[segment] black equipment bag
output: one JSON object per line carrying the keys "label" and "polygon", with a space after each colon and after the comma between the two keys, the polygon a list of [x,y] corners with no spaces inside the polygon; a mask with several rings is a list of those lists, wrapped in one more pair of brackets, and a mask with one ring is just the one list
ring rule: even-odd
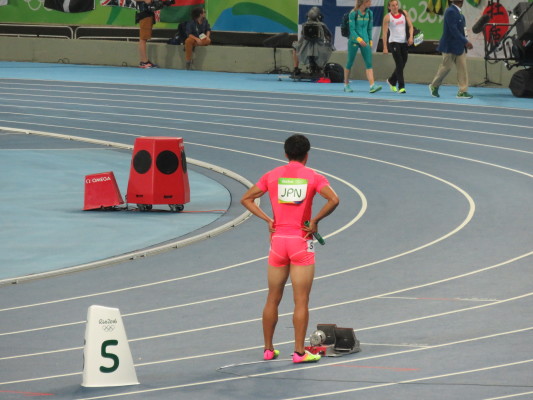
{"label": "black equipment bag", "polygon": [[185,22],[181,22],[178,26],[177,31],[173,37],[167,41],[168,44],[177,45],[185,44],[184,43],[187,38],[186,31],[186,27],[187,21],[183,21]]}
{"label": "black equipment bag", "polygon": [[350,37],[349,18],[350,13],[353,11],[355,12],[355,21],[357,21],[358,14],[356,11],[352,10],[349,12],[345,13],[342,17],[340,27],[342,36],[348,38]]}
{"label": "black equipment bag", "polygon": [[350,12],[346,13],[342,16],[340,28],[341,28],[341,35],[344,37],[348,37],[350,36],[349,27],[349,13]]}
{"label": "black equipment bag", "polygon": [[519,97],[524,97],[533,98],[533,68],[526,69],[520,70],[514,73],[510,81],[509,87],[514,96]]}
{"label": "black equipment bag", "polygon": [[330,79],[332,83],[340,83],[344,81],[344,68],[339,64],[333,63],[329,63],[325,65],[324,72],[325,76],[329,78]]}

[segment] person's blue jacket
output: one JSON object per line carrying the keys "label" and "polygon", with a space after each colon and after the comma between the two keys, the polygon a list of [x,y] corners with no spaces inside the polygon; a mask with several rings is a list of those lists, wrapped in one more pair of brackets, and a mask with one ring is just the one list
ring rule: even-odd
{"label": "person's blue jacket", "polygon": [[201,34],[205,34],[209,31],[211,31],[211,29],[207,19],[204,19],[202,23],[198,24],[195,20],[191,20],[187,22],[186,27],[186,37],[189,37],[191,34],[197,37]]}
{"label": "person's blue jacket", "polygon": [[452,5],[446,9],[444,16],[443,34],[439,42],[437,49],[437,51],[444,53],[451,53],[457,55],[462,55],[465,51],[465,46],[468,41],[465,35],[465,30],[466,22],[464,17],[455,5]]}

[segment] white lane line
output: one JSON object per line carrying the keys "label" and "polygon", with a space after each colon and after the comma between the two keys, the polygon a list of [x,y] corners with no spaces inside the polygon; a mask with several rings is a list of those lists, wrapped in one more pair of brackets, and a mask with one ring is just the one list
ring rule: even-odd
{"label": "white lane line", "polygon": [[440,301],[449,302],[447,301],[456,302],[495,302],[500,300],[498,299],[492,299],[470,298],[442,298],[420,297],[396,296],[382,296],[381,299],[390,299],[411,300],[434,301]]}
{"label": "white lane line", "polygon": [[444,312],[439,313],[427,316],[420,317],[399,321],[392,322],[388,323],[365,328],[357,329],[358,332],[367,330],[381,328],[420,321],[444,316],[455,314],[494,306],[512,301],[523,299],[532,296],[533,292],[528,293],[517,296],[511,298],[483,304],[455,310]]}
{"label": "white lane line", "polygon": [[[478,305],[446,312],[428,315],[421,317],[397,321],[385,324],[358,328],[356,332],[359,332],[391,326],[398,325],[440,317],[493,306],[529,297],[533,295],[533,291],[522,295],[486,304]],[[129,340],[130,343],[140,341],[157,339],[191,333],[234,326],[248,323],[259,322],[262,318],[253,318],[255,319],[244,320],[192,329],[180,331],[170,332],[163,334],[148,336]],[[69,348],[30,354],[17,355],[0,358],[0,360],[23,358],[31,356],[38,356],[48,354],[77,350],[80,348]],[[326,308],[330,308],[348,304],[351,304],[376,298],[380,298],[380,295],[357,299],[349,301],[311,308],[310,312]],[[279,317],[287,317],[292,316],[292,312],[288,312],[279,315]],[[413,288],[409,288],[394,292],[395,293],[410,290]],[[31,331],[43,330],[48,328],[37,328]],[[428,286],[428,283],[423,286]]]}
{"label": "white lane line", "polygon": [[[375,129],[370,130],[353,126],[338,126],[334,125],[316,124],[325,126],[332,129],[359,131],[366,133],[380,133],[392,136],[401,136],[418,138],[430,140],[464,144],[468,145],[522,153],[527,154],[533,154],[533,152],[521,149],[486,144],[482,143],[452,139],[441,137],[427,136],[408,133]],[[277,133],[285,133],[289,134],[300,133],[310,136],[365,143],[424,151],[428,151],[427,150],[367,140],[306,132],[295,130],[283,129],[279,129],[240,124],[192,120],[181,118],[176,120],[180,122],[192,122],[196,124],[223,126],[270,131]],[[114,124],[141,127],[152,129],[176,131],[183,131],[189,133],[197,133],[217,136],[230,137],[253,140],[261,140],[256,138],[190,129],[183,128],[158,126],[147,124],[139,124],[123,122],[56,116],[22,113],[11,113],[11,114],[36,116],[42,118],[76,120],[93,122],[97,123]],[[4,119],[0,119],[0,121],[4,122],[20,124],[25,126],[31,125],[57,127],[61,128],[94,131],[132,137],[138,136],[133,134],[102,130],[51,124],[27,122],[20,122]],[[530,139],[527,137],[517,136],[495,133],[471,131],[485,135],[498,136],[503,136],[520,139]]]}
{"label": "white lane line", "polygon": [[[451,131],[463,133],[475,133],[485,135],[515,138],[527,140],[533,140],[533,137],[509,135],[499,133],[461,128],[443,127],[433,125],[415,124],[396,121],[380,121],[380,123],[396,126],[400,125],[410,127],[430,129],[437,129],[441,131]],[[293,118],[285,119],[277,119],[239,115],[235,115],[210,113],[210,117],[221,117],[226,118],[230,117],[243,120],[279,122],[286,124],[296,125],[317,126],[331,128],[339,128],[339,124],[328,124],[315,122],[297,121]],[[125,117],[132,118],[131,114],[101,111],[75,110],[66,108],[48,107],[36,106],[32,105],[32,110],[50,110],[55,112],[60,111],[83,114],[110,115],[114,117]],[[146,114],[145,119],[155,119],[165,121],[188,121],[182,118],[168,117],[157,115],[152,115]],[[38,115],[31,113],[19,113],[11,111],[0,111],[0,114],[19,115],[53,118],[68,118],[48,115]],[[370,122],[375,124],[375,119],[369,119],[350,117],[332,117],[328,115],[323,117],[334,118],[344,120],[348,122],[356,122],[361,121]],[[211,124],[224,125],[211,121],[206,121],[202,120],[193,120],[189,121],[199,124]],[[341,128],[351,130],[360,130],[371,131],[371,129],[358,128],[349,124]],[[168,110],[144,108],[145,111],[164,112],[172,113],[176,110]],[[111,108],[130,109],[138,111],[138,107],[131,107],[109,106],[106,108]],[[200,116],[204,116],[206,112],[187,111],[187,114],[196,114]],[[302,115],[300,114],[285,112],[274,112],[278,114]],[[525,129],[529,129],[529,126],[521,125],[517,125],[513,127]],[[24,106],[12,105],[13,108],[21,108],[28,109]],[[72,103],[72,105],[89,106],[91,105]]]}
{"label": "white lane line", "polygon": [[[154,91],[154,87],[158,87],[158,94],[162,93],[175,94],[190,94],[191,90],[202,90],[209,91],[211,95],[222,97],[252,98],[295,101],[288,96],[298,97],[297,102],[309,102],[316,103],[316,99],[310,99],[308,94],[285,92],[277,92],[263,91],[259,92],[251,90],[197,87],[178,86],[174,87],[151,85],[146,89],[142,89],[143,85],[138,85],[127,83],[121,83],[104,86],[88,86],[98,84],[79,81],[69,81],[67,85],[67,81],[47,80],[37,80],[48,82],[46,83],[40,83],[30,82],[32,79],[10,78],[1,78],[0,83],[7,81],[9,85],[28,86],[40,86],[51,87],[53,82],[53,87],[58,88],[77,88],[105,90],[104,94],[111,94],[111,91],[115,92],[120,91],[128,92],[141,93],[148,98],[158,98],[158,96],[153,96]],[[479,108],[502,111],[504,117],[513,117],[518,115],[508,115],[509,110],[526,112],[528,108],[507,107],[488,105],[445,103],[439,103],[440,108],[433,108],[417,106],[417,109],[427,110],[441,113],[443,104],[454,107],[450,112],[457,113],[474,113],[479,114],[479,111],[465,111],[465,109],[474,109]],[[312,96],[332,98],[338,98],[338,101],[328,100],[332,103],[356,105],[362,102],[370,101],[370,97],[349,99],[342,94],[321,94],[317,93]],[[435,103],[429,100],[411,100],[388,100],[392,103],[416,103],[427,104],[434,107]],[[406,109],[405,105],[398,106],[388,103],[383,105],[379,103],[371,103],[372,107],[400,107]],[[264,93],[281,96],[283,97],[265,96],[259,95]],[[492,116],[494,111],[486,112]],[[16,80],[21,80],[26,82],[13,82]],[[225,92],[236,93],[238,94],[228,94]],[[128,86],[135,86],[135,88],[128,88]],[[242,94],[252,92],[250,95]]]}
{"label": "white lane line", "polygon": [[[123,288],[77,296],[43,302],[18,306],[0,309],[1,312],[24,309],[32,307],[43,306],[93,297],[117,293],[159,285],[202,276],[227,270],[247,265],[254,262],[261,261],[268,257],[264,256],[262,257],[230,265],[216,269],[194,274],[184,276],[170,279],[152,282]],[[0,336],[5,335],[3,332]]]}
{"label": "white lane line", "polygon": [[[305,369],[312,369],[328,367],[331,364],[319,364],[304,366],[300,368],[293,368],[262,373],[245,375],[241,377],[234,377],[225,379],[185,384],[131,392],[92,397],[85,398],[77,400],[92,400],[104,398],[119,397],[144,393],[148,393],[157,391],[177,389],[187,387],[217,383],[230,381],[239,378],[255,378],[280,374],[298,372]],[[365,360],[382,358],[416,352],[425,351],[481,340],[502,336],[510,334],[521,333],[533,329],[533,327],[475,338],[456,341],[424,348],[411,349],[392,353],[366,357],[355,360],[347,360],[334,363],[337,364],[344,364],[358,362]],[[434,379],[440,377],[456,375],[473,372],[473,371],[463,371],[455,373],[438,376],[423,378],[416,380],[405,381],[401,383],[407,383],[422,380]],[[526,360],[513,363],[499,365],[477,370],[478,371],[487,369],[500,368],[504,366],[517,365],[533,361],[533,360]],[[376,385],[368,388],[355,389],[358,390],[363,390],[382,386]]]}
{"label": "white lane line", "polygon": [[485,399],[483,400],[496,400],[507,399],[511,398],[520,397],[528,395],[533,395],[533,391],[529,391],[531,392],[525,392],[519,393],[503,396],[497,397],[493,397]]}
{"label": "white lane line", "polygon": [[[115,100],[101,100],[97,98],[90,98],[75,96],[69,96],[61,95],[61,100],[51,101],[49,95],[35,94],[22,94],[15,92],[5,92],[2,94],[10,96],[9,106],[16,107],[27,107],[14,104],[14,101],[36,103],[78,105],[88,107],[98,107],[128,109],[138,109],[138,107],[109,104],[102,104],[101,101],[108,101],[112,102]],[[176,97],[166,98],[173,100],[173,106],[198,109],[204,108],[237,111],[242,111],[283,114],[313,117],[321,117],[333,119],[341,119],[365,121],[375,121],[375,119],[366,119],[358,117],[345,117],[337,115],[288,111],[243,108],[242,101],[212,100],[210,101],[217,104],[228,102],[228,103],[237,103],[242,104],[237,108],[226,105],[219,105],[215,106],[207,105],[210,99],[203,99],[196,104],[192,104],[189,102],[180,103],[183,99],[176,101]],[[465,122],[479,124],[487,124],[491,126],[499,125],[509,127],[527,128],[528,126],[508,123],[509,117],[504,120],[508,122],[499,122],[483,120],[464,119],[464,120],[454,118],[454,122]],[[161,112],[170,111],[160,107],[151,108],[146,106],[146,96],[137,94],[128,96],[127,103],[132,104],[138,103],[143,105],[143,110]],[[352,109],[343,109],[336,107],[315,106],[290,104],[290,108],[300,108],[305,110],[316,109],[322,111],[348,112],[353,113]],[[402,112],[401,117],[409,118],[442,120],[446,118],[439,115],[422,115],[419,113],[414,113]],[[263,106],[267,105],[285,108],[287,105],[275,103],[266,104],[247,101],[246,105],[259,105]],[[153,106],[168,106],[168,101],[164,103],[165,97],[158,97],[156,102],[149,102]],[[37,97],[47,97],[47,100],[23,99],[17,99],[12,97],[14,96]],[[66,101],[62,99],[72,99],[84,101],[95,101],[99,103],[77,103]],[[393,121],[380,120],[380,123],[401,124],[409,126],[413,124]],[[383,115],[383,111],[365,110],[365,114],[376,114]],[[190,113],[206,113],[199,111],[193,111]],[[132,100],[137,96],[140,100]]]}
{"label": "white lane line", "polygon": [[533,359],[519,361],[510,363],[494,365],[486,367],[443,374],[408,380],[380,384],[359,388],[343,390],[333,392],[321,393],[305,396],[286,398],[282,400],[301,400],[305,399],[323,397],[342,394],[351,393],[367,390],[405,384],[411,384],[430,380],[462,375],[479,372],[486,371],[531,363]]}
{"label": "white lane line", "polygon": [[[460,340],[426,347],[421,347],[388,353],[345,360],[336,360],[335,364],[345,364],[383,358],[436,349],[498,337],[513,334],[523,333],[533,329],[532,327],[525,328],[467,339]],[[332,365],[328,363],[310,365],[303,365],[298,368],[283,369],[269,372],[222,379],[191,383],[167,387],[117,394],[108,395],[101,397],[88,398],[84,400],[122,396],[166,390],[216,383],[225,382],[237,379],[253,378],[294,372],[298,372],[302,370],[329,367]],[[44,380],[55,379],[72,376],[81,375],[83,372],[75,372],[41,377],[24,379],[13,381],[0,382],[1,385],[32,382]],[[180,358],[169,360],[165,360],[162,362],[156,362],[137,364],[134,366],[147,366],[156,364],[181,361],[185,359],[196,358],[192,356],[190,357]],[[235,352],[252,349],[254,350],[263,346],[259,346],[249,348],[230,351]],[[222,355],[229,352],[221,352]],[[293,343],[291,341],[285,343]]]}
{"label": "white lane line", "polygon": [[[193,359],[206,358],[219,355],[225,355],[233,353],[239,353],[245,351],[261,349],[265,346],[261,344],[255,346],[212,353],[200,354],[192,356],[183,357],[165,360],[161,360],[141,363],[136,363],[135,366],[138,367],[150,365],[154,365],[168,363]],[[66,352],[83,350],[84,346],[77,346],[79,347],[68,348],[41,352],[14,356],[1,357],[0,361],[14,359],[41,356]],[[398,344],[384,343],[377,343],[361,342],[361,345],[366,346],[398,347],[405,348],[425,348],[429,346],[428,344],[414,344],[402,343]],[[282,342],[275,342],[276,346],[288,345],[293,343],[293,340]]]}

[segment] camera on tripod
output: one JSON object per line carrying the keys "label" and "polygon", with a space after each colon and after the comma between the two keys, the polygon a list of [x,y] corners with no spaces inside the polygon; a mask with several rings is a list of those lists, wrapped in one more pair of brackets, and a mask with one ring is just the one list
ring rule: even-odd
{"label": "camera on tripod", "polygon": [[496,16],[502,14],[507,14],[506,9],[500,4],[500,0],[489,0],[486,15],[483,15],[477,23],[472,28],[474,33],[483,32],[485,44],[485,60],[494,62],[503,61],[508,69],[515,67],[533,67],[533,3],[523,2],[517,4],[513,11],[514,23],[503,23],[492,21]]}
{"label": "camera on tripod", "polygon": [[175,4],[175,0],[154,0],[149,4],[147,5],[149,10],[153,12],[156,11],[160,10],[166,6],[170,6]]}
{"label": "camera on tripod", "polygon": [[496,63],[502,60],[508,70],[517,67],[521,69],[514,73],[509,84],[509,88],[516,97],[533,97],[533,2],[519,2],[512,11],[513,23],[508,19],[508,11],[500,4],[500,0],[488,0],[488,5],[483,15],[472,28],[474,33],[483,32],[485,47],[485,70],[486,78],[484,83],[489,83],[487,63]]}

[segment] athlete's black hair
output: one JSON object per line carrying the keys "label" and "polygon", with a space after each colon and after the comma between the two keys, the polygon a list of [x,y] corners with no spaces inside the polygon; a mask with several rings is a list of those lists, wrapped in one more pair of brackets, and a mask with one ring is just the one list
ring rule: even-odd
{"label": "athlete's black hair", "polygon": [[284,146],[285,152],[289,160],[299,161],[303,161],[303,160],[311,148],[309,140],[303,135],[299,134],[295,134],[286,139]]}

